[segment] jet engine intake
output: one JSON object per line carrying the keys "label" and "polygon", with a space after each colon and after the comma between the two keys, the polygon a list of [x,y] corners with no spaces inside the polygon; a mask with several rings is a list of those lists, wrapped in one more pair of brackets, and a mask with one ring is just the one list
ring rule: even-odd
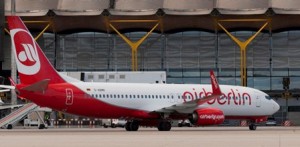
{"label": "jet engine intake", "polygon": [[224,122],[225,118],[223,111],[219,109],[215,108],[204,108],[202,109],[198,109],[193,112],[189,117],[189,121],[194,125],[199,126],[204,126],[215,125],[222,124]]}

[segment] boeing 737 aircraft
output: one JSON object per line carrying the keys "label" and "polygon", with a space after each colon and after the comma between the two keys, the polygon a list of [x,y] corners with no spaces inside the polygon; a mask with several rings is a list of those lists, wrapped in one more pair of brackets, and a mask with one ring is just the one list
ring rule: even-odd
{"label": "boeing 737 aircraft", "polygon": [[279,105],[265,93],[256,89],[238,86],[219,85],[212,71],[210,73],[211,81],[211,85],[199,84],[145,84],[113,83],[100,83],[82,82],[58,73],[48,60],[20,18],[16,16],[8,16],[7,19],[12,42],[12,47],[16,60],[20,82],[19,84],[13,83],[19,97],[25,98],[43,107],[48,107],[55,110],[82,116],[100,118],[122,118],[127,120],[126,127],[126,131],[137,131],[140,125],[155,125],[159,131],[169,131],[171,128],[171,121],[179,119],[189,119],[191,123],[197,126],[217,125],[223,123],[224,119],[244,119],[250,121],[249,130],[256,130],[256,123],[266,120],[267,116],[273,114],[279,110]]}

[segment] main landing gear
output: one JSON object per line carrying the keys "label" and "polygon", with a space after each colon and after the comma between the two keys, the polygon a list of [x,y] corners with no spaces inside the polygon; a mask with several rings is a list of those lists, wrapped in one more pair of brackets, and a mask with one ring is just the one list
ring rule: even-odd
{"label": "main landing gear", "polygon": [[139,127],[139,121],[135,120],[130,120],[132,121],[127,121],[127,124],[126,122],[125,127],[126,131],[137,131]]}
{"label": "main landing gear", "polygon": [[[128,120],[126,124],[125,123],[125,127],[126,131],[138,131],[140,123],[140,121],[136,120]],[[168,120],[161,120],[157,123],[157,127],[159,131],[170,131],[171,129],[171,122]]]}
{"label": "main landing gear", "polygon": [[157,127],[159,131],[170,131],[171,129],[171,122],[167,120],[163,120],[159,122]]}

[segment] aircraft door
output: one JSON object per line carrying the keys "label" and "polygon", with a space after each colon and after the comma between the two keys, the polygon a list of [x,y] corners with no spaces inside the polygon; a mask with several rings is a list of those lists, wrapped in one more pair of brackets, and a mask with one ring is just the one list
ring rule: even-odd
{"label": "aircraft door", "polygon": [[175,100],[176,94],[172,93],[173,94],[169,94],[171,95],[170,100],[169,98],[170,103],[175,103]]}
{"label": "aircraft door", "polygon": [[171,94],[170,103],[179,103],[180,100],[177,98],[181,95],[177,93],[173,93]]}
{"label": "aircraft door", "polygon": [[261,99],[258,94],[257,96],[256,94],[256,107],[260,107],[261,105]]}
{"label": "aircraft door", "polygon": [[66,91],[66,105],[72,105],[73,103],[73,90],[69,88],[67,88]]}

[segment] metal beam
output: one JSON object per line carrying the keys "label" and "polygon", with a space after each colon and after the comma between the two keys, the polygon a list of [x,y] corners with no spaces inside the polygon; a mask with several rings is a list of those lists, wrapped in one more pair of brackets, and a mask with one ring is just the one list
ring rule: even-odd
{"label": "metal beam", "polygon": [[[109,27],[113,29],[126,43],[130,46],[132,54],[132,71],[137,71],[138,69],[138,65],[137,54],[138,48],[151,33],[157,28],[160,23],[159,20],[110,20],[108,23]],[[138,41],[134,42],[132,41],[127,37],[119,32],[112,24],[112,22],[125,23],[134,23],[141,22],[143,23],[156,22],[156,23],[148,33],[140,39]]]}
{"label": "metal beam", "polygon": [[[268,19],[229,19],[227,20],[217,20],[217,24],[221,29],[225,31],[228,36],[240,47],[240,60],[241,80],[241,85],[243,86],[247,86],[247,55],[246,53],[247,47],[255,38],[269,23],[271,21]],[[252,22],[255,21],[264,22],[264,23],[256,33],[250,37],[245,41],[241,41],[230,33],[220,22]]]}

